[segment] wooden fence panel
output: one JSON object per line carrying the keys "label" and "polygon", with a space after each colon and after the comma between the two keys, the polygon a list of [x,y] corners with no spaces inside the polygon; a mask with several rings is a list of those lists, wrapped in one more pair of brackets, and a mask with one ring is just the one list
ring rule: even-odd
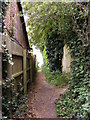
{"label": "wooden fence panel", "polygon": [[[2,58],[3,50],[1,45],[5,42],[3,41],[6,41],[6,45],[9,52],[10,55],[11,53],[12,57],[12,58],[14,65],[12,65],[8,63],[7,67],[7,71],[8,71],[7,77],[11,79],[14,78],[14,87],[18,97],[21,94],[19,93],[23,93],[26,94],[27,92],[28,83],[33,81],[33,77],[35,68],[33,67],[35,67],[34,64],[35,60],[34,62],[33,54],[29,53],[18,44],[14,41],[11,40],[10,37],[4,35],[3,36],[1,32],[0,34],[0,97],[2,94],[2,86],[1,88],[2,82]],[[11,93],[10,89],[7,91],[6,91],[8,95],[8,98],[11,99]],[[2,104],[1,98],[0,101],[0,114],[2,110],[1,102]],[[12,119],[12,108],[10,108],[10,116]],[[16,99],[17,101],[17,96]]]}
{"label": "wooden fence panel", "polygon": [[[3,35],[0,33],[0,38],[3,38],[1,39],[0,40],[0,44],[2,44],[2,42],[6,41],[7,48],[9,52],[12,56],[13,60],[12,58],[14,64],[13,66],[9,64],[8,64],[7,68],[8,72],[8,78],[14,78],[15,80],[15,86],[16,92],[22,91],[24,90],[25,95],[27,91],[27,84],[28,82],[32,82],[33,81],[33,77],[35,68],[34,69],[35,65],[35,61],[32,53],[27,53],[29,52],[25,50],[27,49],[24,49],[18,44],[14,41],[11,40],[10,37]],[[1,64],[2,60],[0,58],[0,79],[2,78],[1,73],[2,69],[1,66],[2,66]],[[0,49],[1,53],[0,55],[1,57],[3,50],[2,52],[2,48],[0,45]],[[19,86],[19,82],[21,82],[22,86],[22,88]]]}
{"label": "wooden fence panel", "polygon": [[30,55],[30,80],[32,83],[33,79],[33,58],[31,53]]}
{"label": "wooden fence panel", "polygon": [[2,53],[0,51],[0,87],[2,83]]}
{"label": "wooden fence panel", "polygon": [[23,48],[19,45],[16,43],[12,41],[11,40],[11,44],[12,54],[19,56],[23,56]]}
{"label": "wooden fence panel", "polygon": [[27,86],[26,73],[26,49],[24,49],[23,52],[23,74],[24,86],[24,93],[28,92],[27,91]]}
{"label": "wooden fence panel", "polygon": [[2,111],[1,113],[2,109],[2,98],[1,100],[2,92],[2,53],[0,51],[0,120],[2,117]]}
{"label": "wooden fence panel", "polygon": [[2,34],[0,32],[0,52],[2,52]]}
{"label": "wooden fence panel", "polygon": [[[6,41],[7,49],[9,50],[9,53],[11,53],[18,56],[23,56],[23,48],[18,44],[15,41],[13,41],[10,39],[11,38],[5,35],[2,35],[0,34],[1,37],[2,37],[2,44],[4,41]],[[1,41],[1,40],[0,40]],[[11,52],[10,52],[11,51]]]}
{"label": "wooden fence panel", "polygon": [[23,57],[14,55],[12,56],[14,65],[12,67],[12,74],[15,74],[23,71]]}

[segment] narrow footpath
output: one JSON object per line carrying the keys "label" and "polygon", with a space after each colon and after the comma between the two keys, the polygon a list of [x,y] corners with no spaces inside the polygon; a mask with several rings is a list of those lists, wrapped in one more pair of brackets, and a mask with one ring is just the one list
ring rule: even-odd
{"label": "narrow footpath", "polygon": [[28,111],[27,109],[28,117],[32,118],[30,117],[39,118],[57,118],[56,111],[56,104],[55,104],[57,101],[57,99],[60,99],[61,95],[62,94],[63,94],[67,91],[67,87],[60,88],[56,88],[55,86],[50,85],[45,81],[45,77],[41,70],[40,69],[37,73],[35,81],[29,89],[28,92]]}

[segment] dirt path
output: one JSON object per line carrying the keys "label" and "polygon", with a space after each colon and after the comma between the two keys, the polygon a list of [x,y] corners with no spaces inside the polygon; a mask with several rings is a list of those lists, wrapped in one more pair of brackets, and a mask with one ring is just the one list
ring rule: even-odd
{"label": "dirt path", "polygon": [[51,85],[47,85],[49,84],[45,81],[45,77],[43,73],[39,70],[37,73],[35,83],[33,83],[33,85],[29,88],[28,93],[28,117],[32,117],[31,116],[32,111],[36,116],[33,117],[42,118],[57,118],[56,113],[56,104],[55,106],[56,99],[60,97],[60,94],[64,94],[67,89],[67,87],[59,88],[57,88]]}

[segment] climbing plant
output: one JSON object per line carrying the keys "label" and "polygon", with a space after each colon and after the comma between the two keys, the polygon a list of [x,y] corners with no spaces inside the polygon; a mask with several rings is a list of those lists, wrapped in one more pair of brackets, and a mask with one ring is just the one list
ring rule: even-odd
{"label": "climbing plant", "polygon": [[51,32],[52,31],[51,35],[47,37],[46,49],[48,62],[49,66],[49,67],[51,71],[55,70],[59,69],[58,70],[62,71],[62,64],[63,50],[64,42],[61,36],[60,35],[59,33],[58,35],[58,28],[57,26],[55,31],[54,32],[52,28]]}
{"label": "climbing plant", "polygon": [[38,44],[42,49],[44,45],[45,47],[44,52],[47,58],[50,68],[50,69],[54,70],[59,68],[60,70],[62,55],[62,49],[65,43],[69,46],[71,54],[73,58],[73,61],[71,66],[72,68],[72,72],[71,83],[69,89],[69,90],[58,103],[57,106],[57,115],[62,117],[73,118],[83,119],[82,118],[88,119],[90,118],[90,114],[89,91],[89,83],[90,85],[89,78],[89,71],[90,67],[89,63],[90,55],[90,43],[88,29],[88,4],[87,2],[81,3],[65,3],[57,2],[59,3],[51,2],[44,2],[40,3],[38,2],[36,3],[25,3],[23,4],[24,12],[25,13],[30,16],[27,22],[27,24],[29,29],[28,34],[30,38],[31,43]]}
{"label": "climbing plant", "polygon": [[[2,75],[3,79],[2,90],[2,118],[3,120],[5,119],[9,119],[20,116],[20,115],[24,117],[26,116],[26,114],[25,110],[27,107],[26,103],[27,97],[25,94],[23,97],[22,93],[19,93],[20,98],[17,97],[18,93],[17,91],[16,93],[15,86],[15,79],[13,78],[9,78],[7,73],[8,73],[7,65],[8,67],[8,65],[12,65],[14,64],[12,60],[12,56],[9,52],[6,45],[6,44],[5,40],[4,43],[2,45],[3,51],[2,66]],[[23,86],[22,85],[20,81],[18,84],[17,84],[19,88]],[[19,106],[22,104],[22,107]]]}
{"label": "climbing plant", "polygon": [[[28,21],[27,22],[28,30],[29,28],[28,34],[30,37],[30,42],[39,46],[41,49],[42,50],[44,49],[44,52],[46,49],[47,58],[48,62],[47,62],[51,71],[59,69],[62,73],[62,64],[63,48],[66,37],[66,30],[67,32],[70,26],[67,25],[70,23],[70,15],[68,14],[70,6],[67,2],[67,4],[63,3],[51,2],[38,2],[34,3],[23,3],[24,14],[25,12],[29,17]],[[64,10],[66,9],[67,6],[68,11]],[[45,49],[43,48],[45,47]]]}
{"label": "climbing plant", "polygon": [[[12,114],[12,110],[16,109],[17,105],[15,98],[16,100],[15,96],[16,97],[15,93],[14,84],[14,79],[13,78],[11,79],[7,77],[8,69],[7,71],[7,66],[8,64],[13,65],[12,58],[11,54],[9,54],[6,44],[5,40],[3,45],[2,43],[2,47],[4,51],[2,61],[2,71],[3,75],[2,73],[3,76],[2,76],[4,80],[3,79],[2,90],[2,109],[3,115],[2,113],[3,119],[7,119],[5,118],[9,119],[10,118],[10,114]],[[7,94],[8,92],[9,94],[10,95]]]}
{"label": "climbing plant", "polygon": [[[28,106],[24,103],[26,102],[27,96],[22,96],[24,95],[20,94],[20,98],[18,100],[18,94],[15,89],[15,79],[13,78],[9,78],[8,75],[8,69],[9,67],[7,66],[12,66],[14,64],[12,60],[12,55],[10,54],[6,44],[6,42],[4,39],[3,42],[1,46],[2,46],[3,53],[2,54],[2,79],[3,77],[2,84],[2,119],[4,120],[4,119],[6,120],[11,119],[15,117],[15,118],[19,116],[20,115],[22,115],[24,118],[26,114],[25,110],[27,107]],[[3,31],[1,31],[5,33],[4,28],[5,28],[4,21],[5,11],[9,3],[5,2],[0,2],[4,7],[2,11],[2,15],[1,13],[3,20],[2,18],[3,22]],[[23,86],[22,85],[20,81],[18,84],[17,84],[19,88]],[[22,107],[19,106],[22,104]],[[11,40],[13,40],[12,37]]]}
{"label": "climbing plant", "polygon": [[69,14],[72,14],[72,26],[73,24],[71,37],[67,42],[68,46],[70,47],[71,53],[73,55],[72,70],[72,76],[71,81],[72,81],[68,92],[66,93],[62,99],[62,100],[59,101],[57,105],[57,112],[58,116],[66,117],[68,118],[72,118],[83,119],[88,120],[90,116],[90,110],[89,112],[90,107],[89,98],[89,77],[90,71],[89,73],[90,64],[89,66],[90,55],[90,51],[89,47],[90,45],[90,41],[88,35],[88,3],[77,3],[74,8],[74,12]]}
{"label": "climbing plant", "polygon": [[4,30],[4,21],[5,9],[9,3],[8,1],[3,1],[5,2],[1,1],[0,2],[0,32],[2,32],[3,34]]}

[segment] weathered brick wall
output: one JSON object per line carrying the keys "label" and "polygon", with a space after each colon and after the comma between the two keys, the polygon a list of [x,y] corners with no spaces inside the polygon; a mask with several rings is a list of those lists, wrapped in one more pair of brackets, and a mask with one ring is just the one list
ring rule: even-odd
{"label": "weathered brick wall", "polygon": [[27,41],[25,37],[25,35],[23,29],[23,23],[21,21],[19,13],[20,13],[18,6],[16,2],[10,2],[10,3],[6,11],[5,21],[5,25],[7,29],[9,35],[11,36],[13,33],[14,32],[15,39],[17,40],[22,47],[26,48],[27,46]]}

